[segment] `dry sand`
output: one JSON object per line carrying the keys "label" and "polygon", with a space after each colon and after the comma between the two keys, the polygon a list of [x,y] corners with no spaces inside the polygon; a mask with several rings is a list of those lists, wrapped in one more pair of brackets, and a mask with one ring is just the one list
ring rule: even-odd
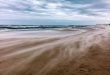
{"label": "dry sand", "polygon": [[44,38],[40,39],[34,38],[18,38],[0,39],[0,75],[110,75],[110,29],[105,27],[106,28],[100,29],[92,30],[73,36],[72,35],[67,37],[53,38]]}

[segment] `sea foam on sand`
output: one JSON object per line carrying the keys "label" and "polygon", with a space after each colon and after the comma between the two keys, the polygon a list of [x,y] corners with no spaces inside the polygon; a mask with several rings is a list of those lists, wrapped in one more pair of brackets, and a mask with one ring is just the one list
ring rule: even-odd
{"label": "sea foam on sand", "polygon": [[89,30],[89,31],[81,33],[82,34],[72,35],[67,37],[53,38],[40,38],[42,39],[34,38],[12,38],[6,39],[4,40],[0,39],[0,75],[110,75],[110,31],[109,27],[101,28],[93,30]]}

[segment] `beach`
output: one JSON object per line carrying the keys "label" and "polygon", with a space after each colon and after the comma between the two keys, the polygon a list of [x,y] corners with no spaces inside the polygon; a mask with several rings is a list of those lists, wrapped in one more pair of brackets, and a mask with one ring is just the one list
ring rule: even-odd
{"label": "beach", "polygon": [[98,29],[83,30],[75,31],[53,31],[49,30],[42,32],[39,34],[36,33],[38,32],[32,32],[32,31],[27,33],[26,31],[22,32],[16,32],[18,31],[13,32],[5,31],[0,32],[0,75],[110,75],[110,31],[110,27],[106,27],[102,28],[99,27]]}

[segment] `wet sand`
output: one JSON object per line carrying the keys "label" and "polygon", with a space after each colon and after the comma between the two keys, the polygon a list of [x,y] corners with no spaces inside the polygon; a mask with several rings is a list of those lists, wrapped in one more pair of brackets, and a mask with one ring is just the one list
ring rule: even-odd
{"label": "wet sand", "polygon": [[0,75],[110,75],[110,31],[109,27],[105,28],[90,30],[76,35],[72,35],[65,37],[56,37],[30,38],[11,38],[3,39],[5,38],[0,38]]}

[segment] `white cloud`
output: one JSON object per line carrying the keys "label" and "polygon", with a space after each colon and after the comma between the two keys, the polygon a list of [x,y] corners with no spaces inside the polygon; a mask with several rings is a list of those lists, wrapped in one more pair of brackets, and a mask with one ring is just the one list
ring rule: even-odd
{"label": "white cloud", "polygon": [[45,6],[49,9],[56,9],[62,6],[62,4],[58,3],[47,3],[47,6]]}
{"label": "white cloud", "polygon": [[[101,20],[108,20],[106,21],[110,20],[110,16],[109,15],[110,11],[105,8],[98,9],[97,7],[93,9],[91,6],[95,4],[89,3],[83,4],[72,2],[74,3],[64,0],[55,0],[55,3],[54,0],[53,1],[52,3],[52,1],[42,0],[0,0],[0,19],[10,19],[10,18],[14,19],[18,19],[22,18],[26,19],[31,18],[29,19],[38,18],[45,18],[56,19],[73,20],[92,20],[96,21]],[[103,3],[105,3],[110,4],[110,1],[108,0],[99,0]],[[95,16],[88,13],[90,13],[97,14]],[[108,6],[110,5],[105,5]]]}

